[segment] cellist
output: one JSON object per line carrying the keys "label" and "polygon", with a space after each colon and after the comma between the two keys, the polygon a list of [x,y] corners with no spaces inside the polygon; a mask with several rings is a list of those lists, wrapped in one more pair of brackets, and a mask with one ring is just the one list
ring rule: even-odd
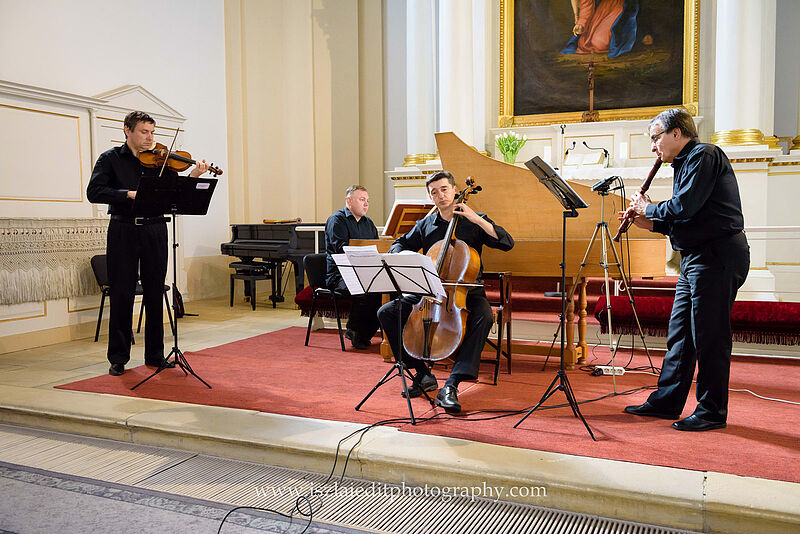
{"label": "cellist", "polygon": [[[436,243],[444,239],[450,220],[457,215],[461,217],[455,232],[456,238],[463,241],[480,254],[484,245],[508,252],[514,245],[513,239],[506,230],[492,222],[485,214],[476,212],[464,203],[454,203],[458,192],[453,175],[446,171],[440,171],[430,176],[426,182],[426,190],[438,210],[415,223],[414,228],[396,240],[389,252],[399,252],[405,250],[426,252]],[[477,379],[481,353],[492,325],[492,311],[482,286],[470,289],[466,299],[466,307],[469,312],[463,341],[458,349],[452,356],[454,363],[450,376],[436,396],[436,404],[449,413],[460,413],[461,407],[457,396],[458,386],[461,381]],[[407,296],[399,301],[393,301],[381,307],[378,312],[378,318],[395,355],[400,354],[401,347],[397,346],[398,313],[404,326],[413,306],[421,297]],[[424,361],[411,357],[403,351],[403,358],[406,365],[415,372],[413,384],[408,390],[410,398],[421,396],[423,391],[435,391],[439,384]]]}

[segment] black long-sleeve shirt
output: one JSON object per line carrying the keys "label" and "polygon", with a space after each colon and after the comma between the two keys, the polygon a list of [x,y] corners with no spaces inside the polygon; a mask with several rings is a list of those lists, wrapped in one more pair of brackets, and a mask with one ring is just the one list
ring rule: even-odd
{"label": "black long-sleeve shirt", "polygon": [[674,170],[673,196],[668,200],[648,205],[645,214],[654,224],[653,231],[668,235],[674,250],[694,252],[708,242],[723,237],[733,235],[743,230],[744,223],[738,186],[733,169],[725,153],[717,146],[691,140],[681,151],[671,164]]}
{"label": "black long-sleeve shirt", "polygon": [[[399,252],[403,250],[417,251],[421,249],[424,255],[433,245],[445,238],[449,222],[443,219],[438,211],[416,222],[415,226],[408,232],[396,240],[391,247],[390,252]],[[491,223],[498,237],[496,239],[485,232],[481,227],[462,216],[457,223],[455,234],[456,238],[463,241],[481,255],[483,246],[506,251],[511,250],[514,245],[514,240],[506,230],[492,221],[486,214],[477,213],[485,220]],[[482,261],[478,280],[483,272]]]}
{"label": "black long-sleeve shirt", "polygon": [[336,287],[342,277],[331,255],[343,253],[343,247],[348,245],[350,239],[378,239],[377,227],[369,217],[363,216],[357,221],[349,209],[345,207],[333,213],[326,221],[325,238],[327,257],[326,283],[328,287]]}
{"label": "black long-sleeve shirt", "polygon": [[[137,190],[141,177],[148,176],[157,177],[161,169],[144,167],[133,154],[126,143],[120,146],[112,148],[102,153],[95,164],[87,189],[87,197],[90,202],[109,204],[109,213],[126,217],[134,217],[133,210],[134,201],[126,196],[129,190]],[[174,180],[177,176],[177,172],[165,167],[161,180]],[[161,215],[160,210],[152,213],[139,213],[136,215],[145,217]]]}

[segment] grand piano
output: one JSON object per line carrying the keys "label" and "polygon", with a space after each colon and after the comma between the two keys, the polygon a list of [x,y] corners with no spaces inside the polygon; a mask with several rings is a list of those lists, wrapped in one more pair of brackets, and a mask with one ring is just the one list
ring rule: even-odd
{"label": "grand piano", "polygon": [[298,293],[304,288],[304,271],[302,259],[305,255],[325,250],[324,233],[318,229],[324,227],[324,223],[306,223],[293,222],[289,223],[237,224],[231,224],[232,238],[230,242],[221,244],[221,254],[240,258],[244,263],[259,259],[275,265],[273,272],[277,278],[274,292],[269,299],[275,302],[282,302],[281,265],[285,262],[290,262],[294,270],[296,292]]}
{"label": "grand piano", "polygon": [[[473,176],[484,191],[470,199],[470,206],[477,211],[486,213],[513,236],[516,244],[511,251],[505,253],[494,249],[484,248],[482,259],[485,271],[512,271],[514,276],[543,277],[561,277],[562,206],[528,169],[504,163],[482,155],[450,132],[436,134],[436,140],[443,168],[453,174],[460,188],[468,176]],[[606,202],[606,213],[602,213],[600,198],[590,187],[571,181],[570,186],[591,206],[579,211],[579,217],[567,220],[566,233],[566,273],[569,287],[568,295],[578,294],[578,344],[574,338],[574,328],[567,328],[565,361],[569,368],[582,361],[587,354],[586,331],[586,277],[603,276],[604,272],[601,266],[602,243],[597,239],[579,281],[575,279],[599,221],[612,221],[611,232],[617,231],[616,213],[612,213],[610,202]],[[629,277],[665,277],[666,238],[632,226],[628,233],[629,241],[614,245],[618,253],[625,248],[625,274]],[[576,311],[574,302],[570,298],[567,313],[567,324],[571,325]],[[535,347],[520,347],[517,351],[538,352]],[[609,267],[609,276],[619,277],[619,271]],[[613,254],[608,251],[608,261],[613,264]]]}

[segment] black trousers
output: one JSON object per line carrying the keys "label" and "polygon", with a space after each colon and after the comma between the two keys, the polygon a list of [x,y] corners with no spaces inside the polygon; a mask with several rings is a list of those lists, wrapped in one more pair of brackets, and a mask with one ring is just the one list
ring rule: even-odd
{"label": "black trousers", "polygon": [[111,363],[126,364],[130,359],[133,310],[137,279],[141,279],[146,318],[145,323],[145,361],[151,363],[160,362],[164,355],[163,296],[167,265],[167,226],[163,222],[140,226],[111,219],[107,236],[107,257],[110,286],[110,307],[108,359]]}
{"label": "black trousers", "polygon": [[[481,354],[493,322],[493,314],[483,288],[474,288],[467,294],[466,307],[469,312],[464,337],[461,345],[453,356],[454,365],[450,375],[461,375],[466,379],[477,379]],[[394,300],[382,306],[378,312],[378,319],[391,346],[394,355],[401,354],[401,348],[398,344],[398,315],[404,327],[414,305],[421,299],[416,296],[405,296],[400,301]],[[411,357],[403,350],[403,359],[407,366],[418,371],[427,372],[426,364],[420,360]]]}
{"label": "black trousers", "polygon": [[710,422],[725,422],[727,418],[728,391],[732,340],[730,314],[738,290],[746,279],[750,260],[749,248],[744,232],[730,237],[714,241],[697,252],[682,253],[681,269],[668,328],[667,349],[658,383],[658,389],[650,395],[648,402],[665,413],[681,413],[688,396],[697,362],[697,378],[696,395],[698,403],[694,414]]}
{"label": "black trousers", "polygon": [[[381,306],[381,295],[376,293],[375,294],[355,295],[350,295],[351,301],[351,308],[349,317],[347,323],[347,328],[353,330],[360,340],[367,341],[371,339],[377,332],[380,326],[378,322],[377,314],[378,310]],[[335,289],[344,293],[349,294],[345,282],[340,278],[338,284]]]}

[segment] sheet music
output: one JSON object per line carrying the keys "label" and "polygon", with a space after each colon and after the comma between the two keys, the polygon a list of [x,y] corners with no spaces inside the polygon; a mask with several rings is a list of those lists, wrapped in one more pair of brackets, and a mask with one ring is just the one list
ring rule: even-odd
{"label": "sheet music", "polygon": [[349,292],[354,295],[359,294],[364,294],[364,289],[352,266],[349,259],[346,254],[342,253],[343,254],[332,254],[331,256],[336,264]]}
{"label": "sheet music", "polygon": [[360,247],[344,247],[344,253],[332,255],[346,285],[351,294],[363,294],[367,291],[372,292],[395,292],[395,287],[383,266],[382,259],[392,268],[395,279],[403,292],[416,293],[426,293],[430,290],[433,294],[439,297],[444,295],[445,291],[440,279],[436,274],[436,269],[431,258],[415,252],[407,251],[391,254],[379,254],[375,245]]}

